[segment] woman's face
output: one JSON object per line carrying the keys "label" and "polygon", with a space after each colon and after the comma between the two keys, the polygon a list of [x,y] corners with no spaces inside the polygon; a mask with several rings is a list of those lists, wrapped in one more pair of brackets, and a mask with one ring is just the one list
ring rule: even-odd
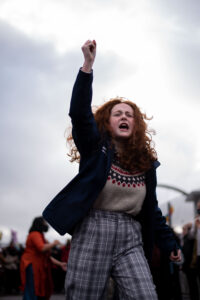
{"label": "woman's face", "polygon": [[134,112],[132,108],[132,107],[125,103],[121,103],[117,104],[112,108],[109,121],[112,132],[115,139],[124,139],[128,138],[132,135],[134,126]]}

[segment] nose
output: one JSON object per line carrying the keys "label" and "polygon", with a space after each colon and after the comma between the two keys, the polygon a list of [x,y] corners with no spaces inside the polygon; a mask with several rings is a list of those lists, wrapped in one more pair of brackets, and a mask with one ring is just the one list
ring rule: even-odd
{"label": "nose", "polygon": [[121,117],[122,120],[126,119],[124,120],[128,119],[127,118],[125,114],[124,113]]}

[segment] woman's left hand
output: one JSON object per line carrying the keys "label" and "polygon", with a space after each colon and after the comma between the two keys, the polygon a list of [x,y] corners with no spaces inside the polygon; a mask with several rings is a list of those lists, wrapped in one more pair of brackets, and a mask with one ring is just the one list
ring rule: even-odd
{"label": "woman's left hand", "polygon": [[60,266],[62,269],[62,270],[66,272],[67,268],[67,263],[66,262],[62,262],[61,261]]}
{"label": "woman's left hand", "polygon": [[178,252],[176,253],[175,254],[173,250],[170,255],[170,260],[174,262],[180,262],[181,260],[181,250],[179,249],[175,250]]}

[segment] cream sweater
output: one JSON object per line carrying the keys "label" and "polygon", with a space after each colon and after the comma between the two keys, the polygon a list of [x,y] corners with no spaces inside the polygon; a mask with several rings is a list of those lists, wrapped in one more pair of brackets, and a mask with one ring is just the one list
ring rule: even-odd
{"label": "cream sweater", "polygon": [[125,170],[120,167],[118,162],[114,161],[109,172],[109,177],[108,175],[107,181],[103,189],[97,198],[95,202],[93,207],[96,209],[107,210],[111,211],[122,212],[130,214],[134,216],[140,212],[146,193],[145,178],[144,174],[139,172],[131,173]]}

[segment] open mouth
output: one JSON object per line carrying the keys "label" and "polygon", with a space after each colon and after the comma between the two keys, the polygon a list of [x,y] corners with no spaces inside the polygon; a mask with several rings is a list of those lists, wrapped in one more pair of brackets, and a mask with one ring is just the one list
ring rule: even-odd
{"label": "open mouth", "polygon": [[119,129],[126,130],[130,129],[129,128],[128,124],[126,123],[122,123],[119,125]]}

